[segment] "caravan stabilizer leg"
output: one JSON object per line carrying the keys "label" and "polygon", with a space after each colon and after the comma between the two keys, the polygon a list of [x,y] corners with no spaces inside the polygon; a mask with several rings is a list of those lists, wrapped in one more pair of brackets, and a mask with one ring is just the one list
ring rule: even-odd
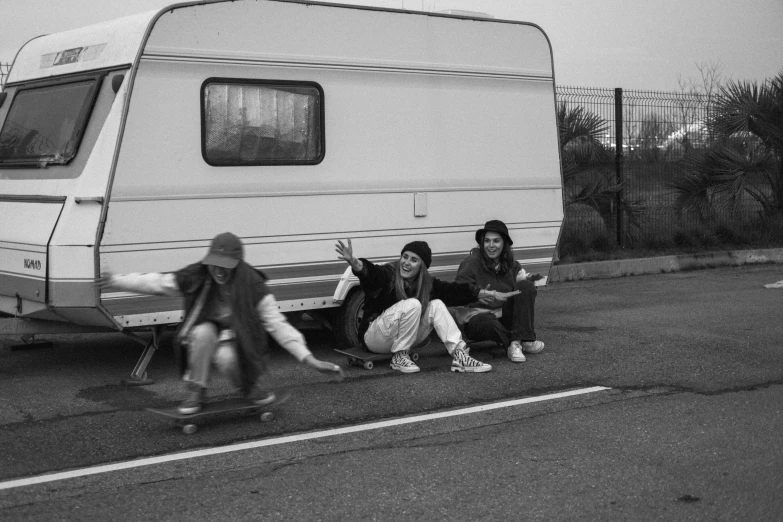
{"label": "caravan stabilizer leg", "polygon": [[144,345],[145,347],[131,374],[129,379],[124,379],[120,382],[126,386],[141,386],[153,384],[155,381],[147,376],[146,368],[159,345],[159,338],[161,331],[161,326],[156,326],[151,329],[152,337],[149,341],[147,341],[130,332],[124,332],[125,334]]}

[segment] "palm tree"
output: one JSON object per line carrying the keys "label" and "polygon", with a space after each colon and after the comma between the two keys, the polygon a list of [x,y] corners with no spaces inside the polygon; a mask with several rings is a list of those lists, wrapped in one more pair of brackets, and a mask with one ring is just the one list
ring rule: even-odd
{"label": "palm tree", "polygon": [[[601,138],[606,135],[609,124],[598,116],[581,106],[569,107],[564,103],[559,103],[557,112],[561,159],[566,197],[566,208],[580,204],[592,208],[601,217],[607,231],[611,234],[615,230],[618,193],[622,191],[624,184],[616,182],[614,171],[614,153],[602,143]],[[643,208],[639,201],[622,201],[620,208],[624,215],[628,224],[638,228],[638,217]]]}
{"label": "palm tree", "polygon": [[704,218],[713,210],[724,207],[735,209],[741,206],[744,194],[758,202],[761,216],[783,215],[783,70],[777,76],[761,83],[740,81],[732,82],[720,89],[715,98],[711,114],[706,123],[716,141],[701,154],[685,158],[683,164],[685,175],[671,185],[677,195],[676,205],[679,211],[692,211]]}
{"label": "palm tree", "polygon": [[569,109],[566,103],[560,103],[557,112],[558,125],[564,182],[570,182],[579,173],[589,168],[604,165],[612,157],[601,142],[601,137],[605,135],[608,128],[608,123],[601,119],[598,115],[586,110],[581,106],[576,106]]}

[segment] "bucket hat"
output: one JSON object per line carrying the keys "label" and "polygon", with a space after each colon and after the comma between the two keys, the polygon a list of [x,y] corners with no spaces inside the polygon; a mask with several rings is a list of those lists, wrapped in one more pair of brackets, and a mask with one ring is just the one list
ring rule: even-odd
{"label": "bucket hat", "polygon": [[475,237],[476,242],[480,244],[482,239],[482,235],[488,232],[494,232],[501,235],[505,243],[512,246],[513,242],[509,235],[507,226],[501,220],[490,220],[485,223],[484,228],[477,230]]}

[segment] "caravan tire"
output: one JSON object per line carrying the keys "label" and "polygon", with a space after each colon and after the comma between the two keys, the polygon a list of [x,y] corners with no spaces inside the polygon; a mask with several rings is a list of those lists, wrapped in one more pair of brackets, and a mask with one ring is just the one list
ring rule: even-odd
{"label": "caravan tire", "polygon": [[358,328],[363,315],[364,294],[361,288],[355,288],[348,296],[341,307],[334,313],[333,330],[338,346],[343,347],[350,347],[357,346],[361,344],[358,337]]}

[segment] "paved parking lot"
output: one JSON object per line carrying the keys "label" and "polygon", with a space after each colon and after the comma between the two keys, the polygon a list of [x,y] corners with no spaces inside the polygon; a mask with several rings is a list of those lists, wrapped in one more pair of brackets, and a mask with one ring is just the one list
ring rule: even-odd
{"label": "paved parking lot", "polygon": [[[438,341],[421,350],[421,374],[400,375],[381,363],[373,371],[350,367],[347,380],[339,383],[306,368],[281,351],[275,353],[270,383],[291,385],[295,396],[276,422],[262,424],[244,419],[228,419],[187,438],[164,421],[143,411],[145,407],[177,404],[181,391],[170,350],[161,350],[150,364],[151,386],[127,388],[119,384],[134,366],[142,347],[121,335],[57,337],[52,348],[12,351],[6,344],[0,355],[0,481],[152,455],[352,425],[591,386],[611,387],[608,398],[580,405],[541,407],[518,414],[499,441],[514,443],[529,461],[525,466],[541,483],[533,488],[541,495],[567,481],[569,491],[580,490],[579,496],[552,493],[558,502],[545,502],[539,497],[527,499],[543,519],[582,512],[609,519],[666,517],[666,509],[700,503],[719,519],[730,520],[728,506],[742,506],[758,516],[782,512],[778,493],[783,487],[780,399],[783,395],[783,290],[763,286],[783,279],[781,265],[754,266],[553,284],[539,292],[537,311],[538,334],[548,348],[523,364],[510,363],[502,350],[477,350],[476,356],[494,365],[493,371],[480,376],[449,373],[449,358]],[[493,471],[478,464],[488,448],[479,440],[498,440],[480,430],[464,461],[491,486]],[[317,356],[343,364],[326,330],[309,330],[306,337]],[[24,491],[0,493],[0,503],[21,519],[36,512],[22,506]],[[385,466],[398,469],[386,452],[366,470],[353,470],[357,477]],[[569,476],[541,464],[545,454],[574,471]],[[412,475],[427,473],[432,459],[422,458],[407,469]],[[467,477],[457,476],[455,486],[481,488]],[[302,498],[314,501],[323,492],[311,486]],[[651,496],[648,505],[641,488],[667,492]],[[332,515],[359,515],[333,505]],[[213,394],[229,393],[226,385],[218,380]],[[644,464],[634,484],[628,482],[639,462]],[[508,510],[519,508],[517,499],[507,498]],[[450,440],[448,428],[432,441]],[[601,484],[601,493],[591,493],[590,482]],[[581,438],[589,445],[578,450],[572,445]],[[590,467],[600,467],[600,477],[589,472]],[[501,466],[501,461],[487,460],[487,466]],[[502,421],[487,419],[487,428]],[[664,488],[666,481],[683,487]],[[435,437],[418,433],[411,438]]]}

